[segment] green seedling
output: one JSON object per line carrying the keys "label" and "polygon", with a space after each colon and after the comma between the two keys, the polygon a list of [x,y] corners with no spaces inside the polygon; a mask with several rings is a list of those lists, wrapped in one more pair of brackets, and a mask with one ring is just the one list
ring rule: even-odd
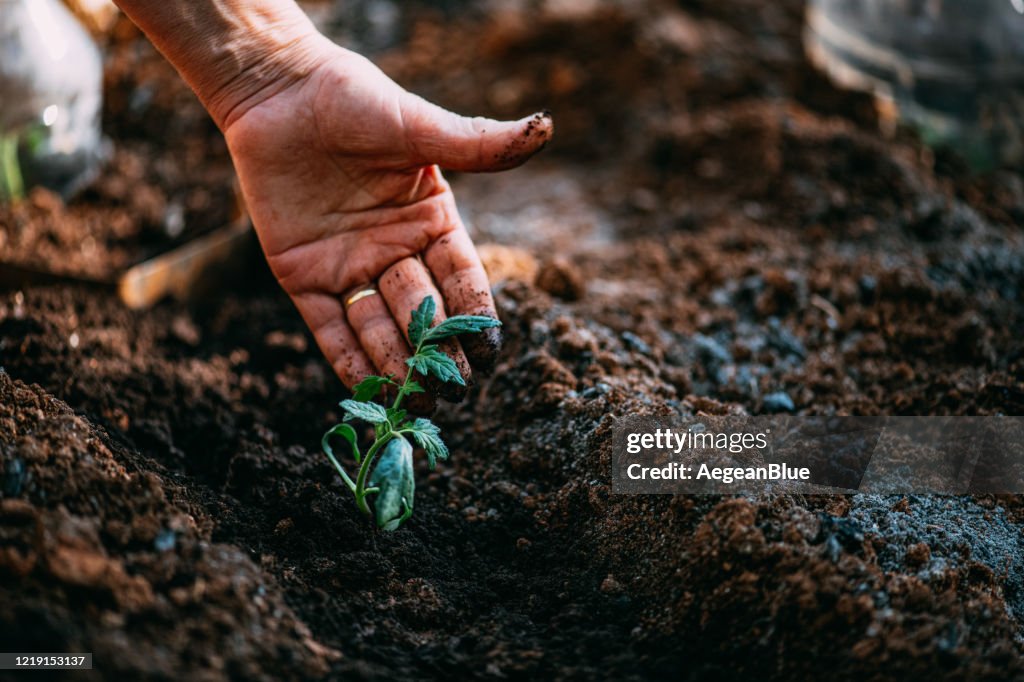
{"label": "green seedling", "polygon": [[18,157],[18,135],[11,134],[0,138],[0,200],[14,200],[21,199],[24,195],[24,185]]}
{"label": "green seedling", "polygon": [[[405,396],[425,391],[415,379],[414,375],[433,376],[443,382],[465,383],[454,361],[434,343],[458,335],[476,333],[502,324],[491,317],[462,315],[449,318],[432,327],[436,310],[434,298],[427,296],[412,314],[408,330],[409,341],[415,352],[406,362],[408,369],[404,381],[398,383],[393,376],[368,376],[355,387],[353,397],[339,403],[345,412],[344,423],[336,425],[325,434],[322,440],[323,450],[346,485],[354,495],[357,507],[368,516],[375,515],[378,526],[385,530],[395,530],[412,515],[415,489],[411,440],[424,450],[431,470],[435,468],[437,459],[447,459],[449,452],[440,435],[440,429],[427,418],[409,418],[401,406]],[[330,442],[333,437],[340,437],[347,442],[358,469],[354,481],[336,457]],[[360,452],[357,432],[350,423],[358,419],[374,425],[374,441],[364,456]],[[397,388],[396,398],[388,409],[373,400],[387,387]],[[376,494],[373,513],[367,499]]]}

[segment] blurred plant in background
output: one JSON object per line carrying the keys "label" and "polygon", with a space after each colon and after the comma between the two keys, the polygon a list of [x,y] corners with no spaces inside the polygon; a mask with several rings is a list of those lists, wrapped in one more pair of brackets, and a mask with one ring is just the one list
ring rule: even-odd
{"label": "blurred plant in background", "polygon": [[57,0],[0,0],[0,166],[0,197],[14,200],[35,184],[43,185],[68,197],[92,178],[105,154],[100,127],[102,64],[100,52],[86,31],[67,8]]}

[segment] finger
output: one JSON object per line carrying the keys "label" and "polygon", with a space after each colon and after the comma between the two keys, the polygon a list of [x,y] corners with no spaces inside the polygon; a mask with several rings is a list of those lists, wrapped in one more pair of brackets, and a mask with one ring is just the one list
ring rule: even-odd
{"label": "finger", "polygon": [[375,373],[374,366],[369,358],[363,351],[355,334],[347,322],[344,310],[340,301],[333,297],[325,294],[307,294],[296,296],[294,300],[296,306],[307,325],[311,330],[321,351],[327,359],[335,373],[350,390],[365,377]]}
{"label": "finger", "polygon": [[[480,315],[498,318],[487,276],[469,235],[461,224],[456,229],[435,241],[424,253],[424,260],[440,289],[446,304],[446,308],[451,315]],[[478,334],[464,335],[460,337],[463,350],[474,368],[486,372],[492,369],[498,358],[502,337],[500,328],[489,328]]]}
{"label": "finger", "polygon": [[[434,299],[436,310],[433,324],[437,324],[446,319],[443,300],[426,268],[418,258],[411,257],[403,259],[389,268],[379,280],[380,290],[394,318],[408,339],[408,329],[412,311],[416,309],[427,296]],[[471,379],[470,365],[457,339],[448,339],[438,343],[439,349],[453,359],[467,385]],[[428,381],[428,385],[447,400],[454,402],[460,401],[466,396],[467,387],[452,382]]]}
{"label": "finger", "polygon": [[472,118],[459,116],[407,92],[401,102],[407,142],[415,164],[435,164],[450,170],[472,172],[500,171],[519,166],[547,145],[553,133],[553,120],[548,112],[540,112],[518,121],[504,122],[478,117]]}
{"label": "finger", "polygon": [[[410,356],[409,348],[381,295],[377,292],[366,296],[362,296],[348,304],[345,310],[348,322],[358,338],[363,350],[376,368],[378,374],[382,376],[392,376],[396,382],[401,382],[407,374],[408,368],[406,361]],[[433,409],[433,400],[428,394],[413,394],[407,399],[406,408],[417,413],[427,413]],[[376,291],[375,288],[364,285],[347,292],[343,298],[344,302],[352,300],[353,295],[368,289]]]}

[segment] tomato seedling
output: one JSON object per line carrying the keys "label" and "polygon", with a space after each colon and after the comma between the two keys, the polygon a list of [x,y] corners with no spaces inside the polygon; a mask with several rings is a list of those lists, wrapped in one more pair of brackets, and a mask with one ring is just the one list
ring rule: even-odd
{"label": "tomato seedling", "polygon": [[[368,376],[354,388],[353,397],[339,403],[345,412],[344,423],[332,427],[322,438],[323,450],[355,498],[358,508],[367,515],[373,515],[367,500],[370,495],[377,495],[373,505],[378,526],[386,530],[394,530],[412,515],[415,486],[412,461],[413,449],[410,438],[425,451],[431,469],[435,468],[437,459],[447,459],[449,452],[441,437],[439,428],[426,418],[409,419],[401,406],[405,396],[424,391],[413,375],[433,376],[443,382],[465,383],[454,361],[439,349],[434,342],[464,334],[477,333],[501,324],[498,320],[483,316],[458,315],[432,326],[436,310],[434,298],[427,296],[412,314],[408,330],[409,341],[415,352],[406,362],[409,368],[403,382],[399,384],[392,376]],[[343,438],[351,449],[358,471],[353,481],[335,455],[329,440],[336,435]],[[349,422],[361,420],[374,425],[375,440],[364,456],[360,452],[357,433]],[[383,389],[390,386],[397,387],[397,395],[388,409],[373,401]],[[379,453],[379,461],[372,467]]]}

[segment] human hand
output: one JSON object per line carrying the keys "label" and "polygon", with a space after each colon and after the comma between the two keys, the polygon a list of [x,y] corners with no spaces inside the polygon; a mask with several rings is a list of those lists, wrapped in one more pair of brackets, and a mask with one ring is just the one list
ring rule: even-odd
{"label": "human hand", "polygon": [[[338,376],[350,388],[369,374],[404,376],[409,355],[407,332],[411,312],[428,294],[436,300],[439,322],[448,315],[467,314],[497,317],[486,273],[456,209],[454,197],[438,167],[459,171],[496,171],[518,166],[543,147],[554,131],[550,117],[541,113],[514,123],[456,116],[405,91],[364,58],[316,36],[315,47],[303,46],[304,76],[254,94],[223,115],[222,125],[253,223],[273,273],[294,302]],[[498,328],[458,341],[453,338],[445,349],[468,382],[472,366],[485,369],[495,361],[501,340]],[[448,383],[442,393],[447,399],[460,400],[466,389]]]}

